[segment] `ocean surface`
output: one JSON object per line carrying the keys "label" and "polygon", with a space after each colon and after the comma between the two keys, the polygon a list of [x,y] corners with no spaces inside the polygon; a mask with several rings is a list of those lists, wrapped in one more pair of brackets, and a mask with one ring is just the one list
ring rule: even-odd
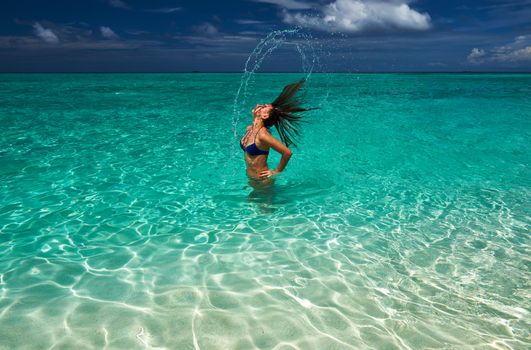
{"label": "ocean surface", "polygon": [[[397,349],[529,349],[531,345],[531,74],[311,74],[306,84],[306,106],[320,108],[305,114],[307,122],[288,166],[269,189],[257,191],[247,184],[243,155],[233,134],[242,135],[254,104],[271,102],[284,86],[305,76],[301,74],[255,74],[237,106],[234,102],[242,74],[1,74],[0,83],[0,349]],[[280,156],[272,153],[268,164],[275,169]]]}

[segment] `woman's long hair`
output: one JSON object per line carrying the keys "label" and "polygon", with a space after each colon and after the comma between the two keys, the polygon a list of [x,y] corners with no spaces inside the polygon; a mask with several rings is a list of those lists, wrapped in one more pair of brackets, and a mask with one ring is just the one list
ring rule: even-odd
{"label": "woman's long hair", "polygon": [[293,113],[303,112],[314,109],[316,108],[305,108],[301,107],[302,97],[297,95],[297,93],[305,81],[305,78],[295,83],[285,86],[281,93],[271,104],[273,107],[271,114],[264,122],[266,127],[270,127],[274,125],[280,136],[281,141],[288,147],[293,144],[295,147],[294,138],[300,135],[298,130],[299,124],[306,121],[301,120],[301,116]]}

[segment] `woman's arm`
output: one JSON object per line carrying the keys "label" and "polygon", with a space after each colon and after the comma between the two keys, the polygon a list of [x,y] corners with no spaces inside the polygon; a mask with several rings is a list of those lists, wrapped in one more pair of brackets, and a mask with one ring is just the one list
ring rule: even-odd
{"label": "woman's arm", "polygon": [[269,177],[274,175],[283,171],[287,165],[292,155],[292,151],[281,142],[274,137],[270,133],[266,132],[260,135],[260,139],[261,143],[266,145],[272,148],[276,151],[280,153],[282,157],[279,164],[275,170],[267,170],[260,173],[260,177]]}

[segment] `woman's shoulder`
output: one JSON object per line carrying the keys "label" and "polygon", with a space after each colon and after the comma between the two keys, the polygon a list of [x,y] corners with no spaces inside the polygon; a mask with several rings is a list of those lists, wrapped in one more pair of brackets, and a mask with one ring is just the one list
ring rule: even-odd
{"label": "woman's shoulder", "polygon": [[270,128],[263,126],[265,127],[262,127],[259,131],[259,133],[266,134],[267,134],[271,135],[271,131]]}
{"label": "woman's shoulder", "polygon": [[262,127],[257,133],[257,138],[261,140],[266,140],[272,138],[274,138],[271,133],[269,129],[270,128]]}

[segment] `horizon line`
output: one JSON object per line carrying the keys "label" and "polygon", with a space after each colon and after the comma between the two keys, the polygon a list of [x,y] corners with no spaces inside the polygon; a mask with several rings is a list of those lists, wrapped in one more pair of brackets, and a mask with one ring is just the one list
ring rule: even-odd
{"label": "horizon line", "polygon": [[[241,74],[246,72],[242,71],[203,71],[194,70],[190,71],[33,71],[0,71],[0,74],[232,74],[236,73]],[[360,72],[345,71],[313,72],[310,74],[531,74],[531,71],[511,71],[487,70],[477,71],[463,70],[459,71],[455,70],[456,71],[358,71]],[[265,72],[254,72],[254,74],[307,74],[306,72],[290,71],[269,71]]]}

